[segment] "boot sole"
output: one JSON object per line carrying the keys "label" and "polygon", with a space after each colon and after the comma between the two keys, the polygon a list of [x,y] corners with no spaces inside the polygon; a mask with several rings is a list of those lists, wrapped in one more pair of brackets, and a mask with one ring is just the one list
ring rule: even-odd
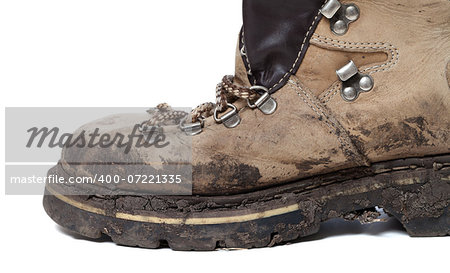
{"label": "boot sole", "polygon": [[[109,197],[62,196],[54,186],[47,185],[43,203],[47,214],[58,224],[70,230],[89,238],[99,238],[106,233],[116,244],[149,248],[159,248],[163,243],[175,250],[213,250],[217,248],[256,248],[270,246],[295,240],[318,232],[321,223],[333,218],[360,219],[367,222],[376,221],[375,207],[379,207],[400,221],[410,236],[443,236],[450,235],[450,155],[432,157],[404,159],[375,164],[371,167],[349,170],[303,180],[290,184],[240,195],[207,197],[195,196],[183,197],[125,196]],[[66,175],[58,164],[48,174]]]}

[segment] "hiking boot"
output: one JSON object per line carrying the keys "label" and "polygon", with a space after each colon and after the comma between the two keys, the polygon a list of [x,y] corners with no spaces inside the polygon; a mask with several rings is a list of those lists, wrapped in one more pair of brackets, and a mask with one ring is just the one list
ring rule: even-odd
{"label": "hiking boot", "polygon": [[[190,113],[177,111],[164,104],[149,113],[108,117],[82,127],[78,132],[92,133],[95,127],[106,133],[128,135],[133,131],[138,135],[150,136],[149,132],[164,132],[166,139],[160,139],[161,147],[131,147],[128,153],[114,146],[107,149],[68,147],[64,149],[61,161],[48,174],[63,177],[112,173],[127,176],[130,172],[139,173],[139,163],[156,170],[164,169],[172,162],[174,172],[186,167],[192,172],[191,186],[162,187],[155,193],[146,194],[144,185],[103,186],[96,189],[108,189],[100,194],[83,194],[83,190],[70,194],[64,193],[61,186],[47,185],[44,206],[49,216],[59,224],[87,237],[98,238],[105,234],[118,244],[154,248],[166,242],[174,250],[213,250],[217,248],[250,248],[271,246],[317,233],[321,223],[331,218],[357,219],[367,224],[376,221],[379,213],[375,208],[380,208],[400,221],[411,236],[444,236],[450,234],[450,20],[450,2],[446,0],[353,0],[349,1],[327,0],[243,0],[244,25],[239,37],[235,76],[225,76],[217,88],[217,102],[200,105]],[[163,148],[165,142],[178,143]]]}

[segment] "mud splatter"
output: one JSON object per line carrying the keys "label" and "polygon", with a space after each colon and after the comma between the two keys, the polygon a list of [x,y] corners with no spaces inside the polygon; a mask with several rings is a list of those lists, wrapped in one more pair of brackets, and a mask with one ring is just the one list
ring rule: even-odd
{"label": "mud splatter", "polygon": [[305,160],[301,162],[295,164],[296,167],[299,172],[299,175],[303,174],[303,173],[308,171],[312,169],[317,166],[322,165],[326,165],[330,163],[331,163],[331,161],[330,157],[324,157],[324,158],[308,160]]}
{"label": "mud splatter", "polygon": [[433,145],[433,141],[436,137],[435,133],[429,129],[429,125],[427,121],[424,117],[418,116],[405,119],[402,121],[396,123],[390,122],[385,123],[373,129],[364,128],[361,126],[355,129],[359,134],[350,135],[350,137],[359,150],[363,152],[367,151],[368,147],[366,146],[368,142],[366,138],[371,139],[373,144],[371,148],[379,152],[389,152],[393,150],[405,147],[414,148]]}
{"label": "mud splatter", "polygon": [[[210,163],[193,166],[193,180],[196,181],[202,181],[200,180],[208,181],[206,186],[213,188],[221,188],[226,187],[227,189],[238,188],[242,189],[249,188],[257,185],[258,180],[262,177],[258,168],[241,162],[236,159],[226,155],[218,155],[213,157]],[[199,184],[200,183],[194,183],[194,187]]]}

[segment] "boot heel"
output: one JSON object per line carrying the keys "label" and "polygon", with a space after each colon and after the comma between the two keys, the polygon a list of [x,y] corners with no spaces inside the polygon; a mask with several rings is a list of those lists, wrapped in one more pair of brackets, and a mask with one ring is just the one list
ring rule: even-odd
{"label": "boot heel", "polygon": [[413,237],[424,237],[443,236],[450,235],[450,216],[449,212],[450,194],[450,168],[443,168],[440,164],[432,170],[427,170],[425,174],[416,178],[426,182],[409,187],[398,189],[392,189],[384,198],[385,202],[390,203],[385,205],[385,209],[402,223],[409,235]]}
{"label": "boot heel", "polygon": [[403,222],[403,224],[408,233],[412,237],[428,237],[445,236],[450,235],[450,216],[448,213],[448,206],[442,215],[436,218],[428,217],[419,217]]}

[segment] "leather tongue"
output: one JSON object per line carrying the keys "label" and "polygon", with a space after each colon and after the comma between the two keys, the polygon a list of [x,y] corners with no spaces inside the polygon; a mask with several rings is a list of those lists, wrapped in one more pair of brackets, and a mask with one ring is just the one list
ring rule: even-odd
{"label": "leather tongue", "polygon": [[243,30],[246,56],[244,56],[243,60],[247,67],[247,69],[251,68],[250,82],[267,87],[272,93],[283,87],[291,74],[295,74],[299,67],[309,45],[309,41],[321,17],[319,10],[325,1],[322,0],[244,0],[243,4],[244,26]]}

